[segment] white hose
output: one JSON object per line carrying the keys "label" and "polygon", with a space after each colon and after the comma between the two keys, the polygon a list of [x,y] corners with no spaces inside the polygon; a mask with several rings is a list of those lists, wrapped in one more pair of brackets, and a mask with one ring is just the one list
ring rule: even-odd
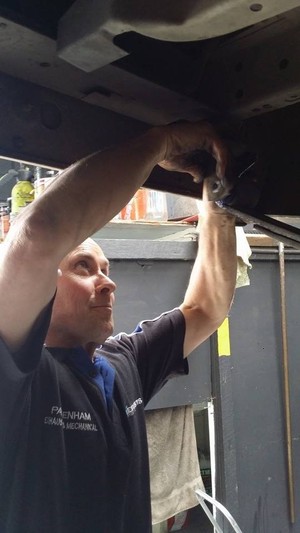
{"label": "white hose", "polygon": [[198,500],[204,511],[210,520],[214,527],[217,533],[223,533],[209,509],[203,500],[206,500],[214,506],[220,511],[222,512],[229,522],[236,533],[243,533],[235,520],[229,512],[223,505],[200,489],[196,489],[195,492]]}

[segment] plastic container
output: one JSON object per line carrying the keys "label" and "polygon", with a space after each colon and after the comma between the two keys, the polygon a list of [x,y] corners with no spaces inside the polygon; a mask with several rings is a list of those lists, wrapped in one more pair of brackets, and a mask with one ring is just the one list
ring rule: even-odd
{"label": "plastic container", "polygon": [[34,188],[31,182],[27,180],[20,180],[14,186],[12,190],[12,206],[11,210],[13,216],[17,215],[21,210],[34,200]]}
{"label": "plastic container", "polygon": [[151,221],[168,221],[168,211],[167,206],[166,195],[164,192],[153,190],[148,190],[147,202],[147,206],[145,219]]}
{"label": "plastic container", "polygon": [[34,194],[35,198],[39,197],[53,181],[54,180],[56,176],[52,176],[50,177],[46,177],[42,178],[38,177],[35,181],[34,183],[34,187],[35,193]]}

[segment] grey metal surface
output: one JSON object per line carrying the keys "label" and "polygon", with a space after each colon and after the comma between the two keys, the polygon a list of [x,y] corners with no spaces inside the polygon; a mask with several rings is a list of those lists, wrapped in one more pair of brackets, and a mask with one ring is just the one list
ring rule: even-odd
{"label": "grey metal surface", "polygon": [[[237,467],[238,459],[234,443],[237,436],[235,425],[235,392],[232,381],[232,364],[231,357],[219,357],[219,380],[218,384],[213,383],[213,390],[217,390],[217,394],[212,397],[216,397],[215,404],[216,442],[217,469],[216,490],[216,499],[224,504],[230,501],[230,511],[237,520],[241,510],[241,508],[236,489],[237,483]],[[221,513],[217,511],[218,522],[224,527],[228,527],[227,521]],[[230,499],[227,498],[230,494]]]}
{"label": "grey metal surface", "polygon": [[127,53],[114,43],[114,38],[119,34],[134,31],[156,39],[174,41],[195,41],[214,37],[232,32],[280,14],[299,5],[297,0],[285,0],[285,4],[279,0],[264,0],[264,4],[245,2],[241,0],[225,0],[220,7],[220,0],[200,1],[195,0],[187,2],[173,0],[172,4],[165,0],[146,2],[135,0],[128,2],[121,0],[77,0],[64,15],[59,24],[58,54],[67,61],[88,72],[102,67],[123,57]]}
{"label": "grey metal surface", "polygon": [[[298,145],[300,116],[299,91],[299,48],[300,8],[294,0],[290,2],[269,1],[262,3],[249,3],[236,0],[205,2],[196,1],[172,3],[172,11],[166,3],[114,2],[112,10],[115,18],[121,21],[130,16],[142,25],[142,15],[158,32],[173,31],[177,20],[176,42],[158,40],[133,31],[120,33],[113,44],[129,52],[126,57],[89,73],[84,72],[58,57],[56,47],[57,25],[61,16],[73,2],[54,0],[44,9],[33,0],[8,7],[9,0],[0,0],[0,82],[2,126],[0,130],[0,154],[52,166],[64,166],[88,153],[129,137],[145,129],[147,124],[161,124],[181,119],[208,119],[216,122],[225,138],[243,143],[250,152],[259,155],[267,170],[266,180],[257,209],[260,213],[291,215],[299,215],[299,149]],[[150,187],[201,198],[201,192],[188,175],[172,177],[156,169]],[[245,13],[250,26],[226,36],[182,43],[185,31],[193,40],[193,27],[200,31],[199,20],[212,30],[217,23],[224,34],[228,28],[233,13],[237,26],[242,28]],[[151,13],[157,17],[149,22]],[[98,7],[106,4],[95,2]]]}
{"label": "grey metal surface", "polygon": [[62,168],[82,157],[102,147],[102,149],[143,131],[146,127],[143,123],[85,103],[47,89],[41,88],[36,85],[18,80],[0,73],[0,109],[1,113],[0,144],[0,155],[55,167]]}
{"label": "grey metal surface", "polygon": [[[189,119],[204,118],[207,114],[206,107],[191,97],[176,90],[176,85],[168,86],[158,81],[145,78],[138,73],[127,71],[116,64],[106,66],[93,72],[86,73],[57,56],[57,44],[55,39],[44,35],[35,29],[0,16],[0,36],[1,40],[0,59],[0,71],[4,73],[39,85],[73,97],[97,107],[107,109],[149,124],[159,124],[166,123],[180,119]],[[194,78],[193,69],[193,61],[187,57],[183,57],[174,50],[170,50],[171,57],[168,61],[180,65],[181,71],[186,79]],[[106,123],[99,120],[99,124],[102,129]],[[96,49],[97,57],[100,51]]]}
{"label": "grey metal surface", "polygon": [[290,361],[291,400],[296,502],[296,524],[292,527],[289,523],[286,459],[282,391],[282,347],[280,317],[279,275],[277,262],[262,261],[253,263],[250,288],[238,289],[230,317],[232,354],[226,369],[221,370],[221,381],[228,375],[227,412],[225,403],[223,409],[223,423],[226,427],[226,417],[231,421],[233,415],[233,432],[230,446],[224,454],[224,460],[235,450],[236,464],[236,482],[227,488],[226,503],[231,511],[240,511],[235,516],[242,530],[246,533],[284,533],[300,531],[300,521],[299,500],[300,486],[299,435],[300,431],[299,400],[300,387],[299,328],[300,307],[299,264],[291,262],[286,263],[287,304],[288,322],[288,341]]}
{"label": "grey metal surface", "polygon": [[207,103],[219,101],[220,109],[226,109],[228,113],[245,118],[272,111],[295,103],[300,100],[299,54],[300,46],[300,11],[299,2],[297,2],[294,9],[272,19],[251,27],[231,36],[214,50],[207,63],[205,73],[205,82],[200,90],[203,98]]}
{"label": "grey metal surface", "polygon": [[[0,73],[0,109],[1,113],[0,142],[0,156],[11,158],[54,168],[64,168],[79,159],[98,150],[102,150],[143,132],[148,126],[144,123],[87,103],[63,94]],[[194,183],[191,176],[183,173],[169,173],[156,165],[147,181],[146,186],[185,195],[201,196],[201,189],[199,184]]]}
{"label": "grey metal surface", "polygon": [[[132,262],[136,262],[141,265],[148,265],[154,264],[154,261],[160,261],[160,267],[164,264],[166,269],[172,268],[173,262],[176,261],[176,264],[183,264],[187,272],[190,272],[195,255],[197,246],[196,242],[186,242],[151,240],[146,237],[148,228],[144,228],[140,233],[139,238],[135,239],[120,239],[98,238],[96,233],[93,237],[110,260]],[[115,236],[118,229],[118,225],[117,228],[112,228]],[[97,234],[104,233],[105,228]],[[186,274],[184,269],[184,275],[186,279]],[[156,286],[153,288],[156,290]]]}
{"label": "grey metal surface", "polygon": [[[222,116],[225,112],[239,118],[268,112],[273,109],[295,103],[299,96],[296,89],[299,85],[299,17],[298,0],[280,1],[269,0],[262,3],[248,3],[241,0],[173,2],[171,10],[168,2],[137,2],[109,1],[89,2],[85,1],[73,4],[61,20],[60,42],[75,42],[74,62],[80,62],[89,50],[85,60],[107,65],[87,73],[61,59],[57,54],[56,27],[46,34],[34,23],[31,27],[26,15],[26,7],[34,21],[34,2],[27,1],[25,11],[9,17],[2,8],[0,19],[1,48],[0,53],[0,71],[32,82],[104,108],[151,123],[162,123],[182,118],[192,119],[208,117],[212,111]],[[122,60],[109,64],[113,59],[110,48],[133,57],[132,62]],[[46,17],[57,10],[56,1],[50,14],[45,8],[45,21],[40,13],[40,26],[48,25]],[[223,35],[233,31],[233,38],[211,38],[215,35]],[[179,46],[180,41],[193,42],[192,48]],[[89,48],[85,42],[89,37],[89,32],[94,35]],[[134,32],[143,39],[131,40]],[[142,38],[148,33],[156,39]],[[172,32],[174,37],[166,43],[160,39],[170,39]],[[119,33],[118,44],[113,38]],[[249,26],[249,29],[234,31]]]}
{"label": "grey metal surface", "polygon": [[259,231],[259,232],[284,243],[288,246],[298,249],[300,248],[300,229],[296,227],[267,216],[258,214],[254,209],[247,209],[241,208],[241,210],[229,206],[225,206],[227,211],[238,219],[241,219],[248,224],[252,223],[255,230]]}

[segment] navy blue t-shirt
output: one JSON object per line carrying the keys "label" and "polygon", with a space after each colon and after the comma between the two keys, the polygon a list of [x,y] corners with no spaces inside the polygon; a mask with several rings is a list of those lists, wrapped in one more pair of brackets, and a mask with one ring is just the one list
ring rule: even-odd
{"label": "navy blue t-shirt", "polygon": [[121,334],[108,340],[97,352],[94,365],[82,350],[75,350],[42,347],[50,319],[51,306],[41,314],[26,343],[18,353],[12,355],[0,339],[0,533],[150,533],[151,527],[148,453],[144,414],[144,407],[151,398],[172,375],[188,373],[188,366],[182,355],[185,326],[184,317],[178,308],[156,319],[142,322],[132,335]]}

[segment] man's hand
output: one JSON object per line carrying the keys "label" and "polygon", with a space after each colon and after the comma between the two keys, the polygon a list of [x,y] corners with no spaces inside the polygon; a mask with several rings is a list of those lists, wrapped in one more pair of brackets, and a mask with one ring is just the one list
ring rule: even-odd
{"label": "man's hand", "polygon": [[220,138],[212,126],[208,123],[204,121],[198,122],[181,122],[175,123],[162,127],[164,135],[166,135],[165,146],[165,155],[164,160],[159,163],[161,167],[167,170],[190,173],[193,177],[195,181],[202,181],[205,176],[205,169],[201,168],[195,154],[200,151],[205,151],[212,155],[216,162],[216,167],[215,171],[216,175],[220,180],[224,180],[229,163],[229,152],[225,144]]}

